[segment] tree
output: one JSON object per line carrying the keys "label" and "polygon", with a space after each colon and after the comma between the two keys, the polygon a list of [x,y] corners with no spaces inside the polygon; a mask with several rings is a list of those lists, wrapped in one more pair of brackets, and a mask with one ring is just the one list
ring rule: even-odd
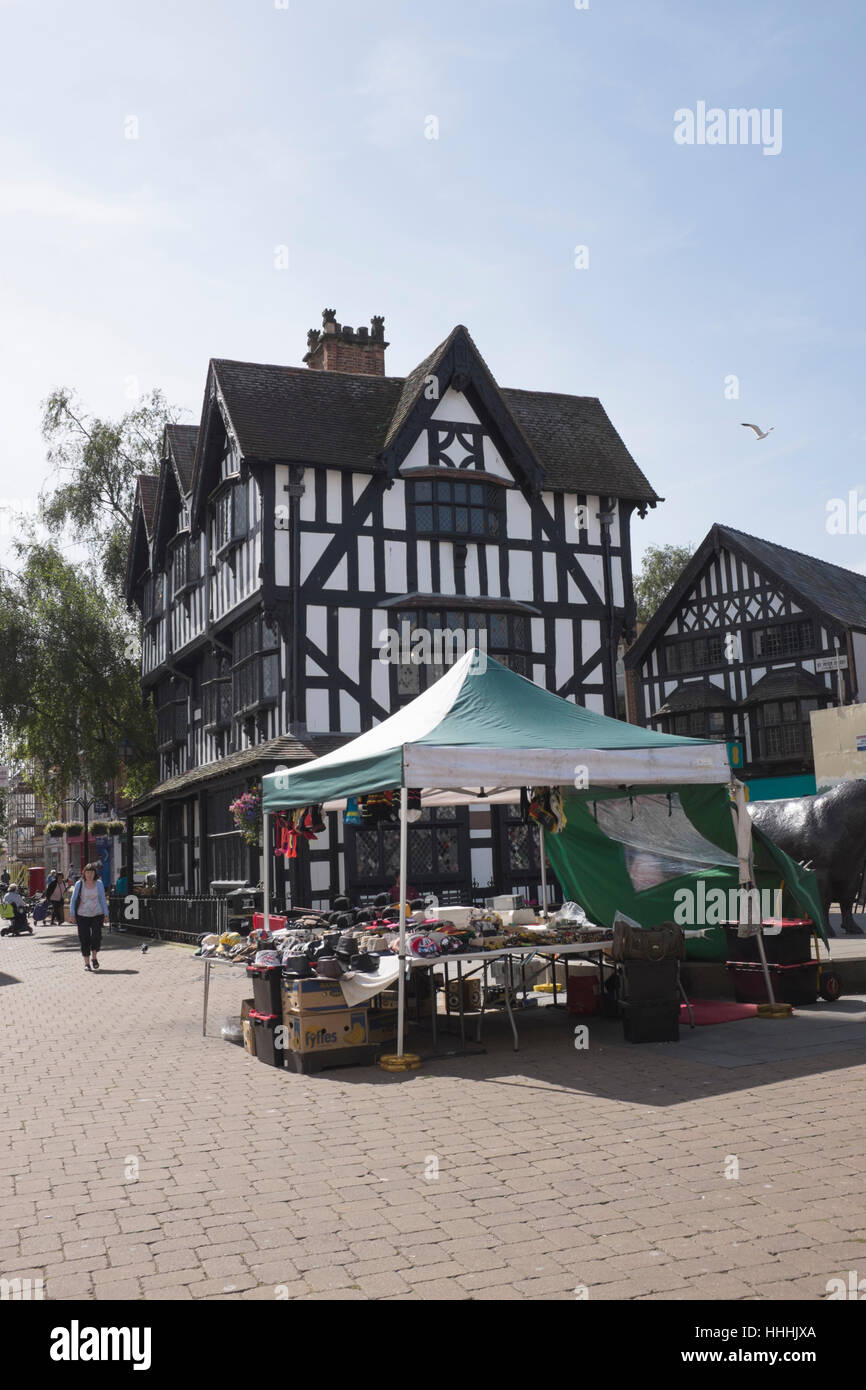
{"label": "tree", "polygon": [[43,406],[42,435],[48,446],[47,456],[57,476],[41,495],[43,522],[53,536],[66,531],[87,537],[87,550],[115,594],[122,594],[136,483],[139,474],[158,474],[164,425],[177,421],[180,412],[168,404],[162,391],[154,388],[137,407],[115,421],[88,416],[69,387],[54,389]]}
{"label": "tree", "polygon": [[[76,779],[97,789],[117,777],[126,764],[130,791],[135,794],[153,783],[156,771],[155,724],[152,707],[142,700],[137,659],[139,644],[136,627],[120,602],[108,596],[101,578],[90,569],[66,559],[55,544],[36,544],[32,538],[15,546],[20,564],[16,572],[4,571],[0,580],[0,642],[5,657],[0,664],[0,715],[6,747],[14,760],[33,768],[32,779],[37,790],[51,800],[61,797]],[[130,745],[123,758],[121,744]]]}
{"label": "tree", "polygon": [[634,585],[638,622],[648,622],[681,574],[694,552],[694,544],[680,545],[649,546],[644,554],[640,571]]}

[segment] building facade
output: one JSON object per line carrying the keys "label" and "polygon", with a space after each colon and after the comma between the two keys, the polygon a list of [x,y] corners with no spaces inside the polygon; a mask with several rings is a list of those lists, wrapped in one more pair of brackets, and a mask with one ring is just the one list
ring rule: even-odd
{"label": "building facade", "polygon": [[[260,878],[261,864],[235,831],[228,804],[265,772],[322,754],[385,718],[439,677],[462,642],[475,643],[541,685],[602,713],[617,714],[617,646],[634,628],[629,525],[658,500],[596,399],[500,388],[462,325],[405,379],[385,376],[384,322],[353,331],[325,310],[322,330],[310,332],[304,368],[212,360],[199,427],[167,426],[160,474],[139,481],[129,553],[126,594],[143,618],[142,683],[157,707],[161,784],[133,809],[159,816],[159,885],[173,891],[206,891],[212,882]],[[531,887],[539,873],[534,834],[508,811],[483,806],[425,812],[410,834],[410,879],[418,889],[468,891],[514,880]],[[331,812],[325,829],[289,867],[294,901],[320,901],[339,885],[358,895],[388,888],[396,878],[397,824],[352,829]],[[407,656],[420,633],[430,639],[431,662],[420,665]]]}
{"label": "building facade", "polygon": [[866,691],[866,577],[725,526],[715,525],[655,614],[625,655],[636,722],[662,731],[741,742],[744,774],[753,798],[814,793],[815,785],[810,720],[811,712],[853,702]]}

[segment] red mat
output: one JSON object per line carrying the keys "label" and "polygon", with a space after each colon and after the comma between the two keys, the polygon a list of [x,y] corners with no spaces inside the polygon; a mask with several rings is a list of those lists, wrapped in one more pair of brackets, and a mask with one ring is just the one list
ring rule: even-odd
{"label": "red mat", "polygon": [[[724,1000],[691,999],[693,1022],[698,1026],[716,1024],[756,1017],[758,1008],[757,1004],[740,1003]],[[690,1022],[689,1012],[685,1004],[680,1004],[680,1026],[688,1026]]]}

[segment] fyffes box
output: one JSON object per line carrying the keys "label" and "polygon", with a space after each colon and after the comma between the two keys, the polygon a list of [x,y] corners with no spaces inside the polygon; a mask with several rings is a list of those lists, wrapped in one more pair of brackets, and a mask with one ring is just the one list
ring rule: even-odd
{"label": "fyffes box", "polygon": [[367,1045],[367,1009],[344,1009],[332,1012],[317,1011],[284,1015],[283,1040],[289,1052],[318,1053]]}

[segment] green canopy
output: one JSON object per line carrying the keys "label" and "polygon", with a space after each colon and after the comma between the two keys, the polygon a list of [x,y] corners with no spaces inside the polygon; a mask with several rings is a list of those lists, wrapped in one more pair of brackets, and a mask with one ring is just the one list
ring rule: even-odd
{"label": "green canopy", "polygon": [[456,794],[450,800],[488,800],[499,789],[533,786],[602,787],[727,783],[731,777],[726,744],[663,734],[598,714],[541,688],[473,647],[434,685],[388,719],[333,752],[291,771],[281,769],[263,778],[263,807],[266,812],[313,804],[325,804],[361,794],[404,787],[447,790]]}

